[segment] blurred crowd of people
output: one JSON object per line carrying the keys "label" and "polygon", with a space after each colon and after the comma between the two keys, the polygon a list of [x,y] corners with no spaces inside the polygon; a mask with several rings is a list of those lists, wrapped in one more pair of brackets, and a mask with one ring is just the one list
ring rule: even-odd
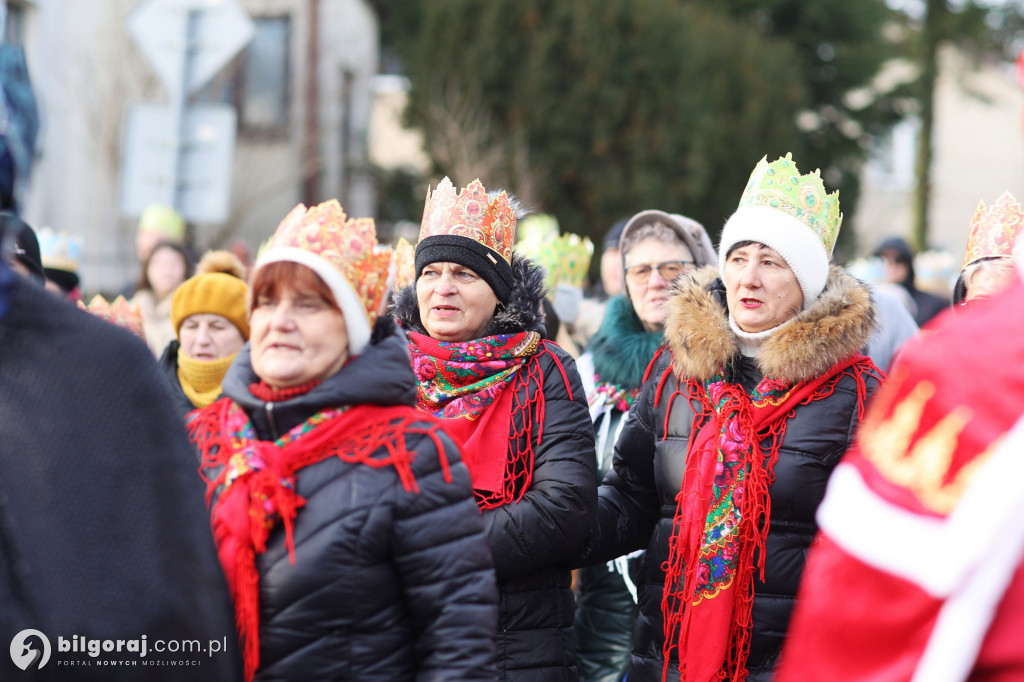
{"label": "blurred crowd of people", "polygon": [[[443,180],[427,194],[418,243],[394,248],[379,241],[372,218],[349,216],[336,200],[295,208],[281,219],[254,263],[226,249],[193,257],[181,215],[154,205],[139,219],[138,276],[114,297],[85,300],[76,268],[83,244],[68,234],[34,230],[5,205],[0,235],[0,463],[0,631],[8,640],[24,629],[101,639],[137,636],[231,641],[202,667],[159,679],[332,680],[1024,680],[1024,459],[1024,327],[1020,205],[1009,192],[975,211],[962,264],[939,294],[921,285],[907,241],[886,238],[868,259],[845,269],[831,261],[842,220],[838,194],[789,156],[757,162],[716,245],[703,225],[679,213],[649,208],[610,224],[600,247],[599,281],[587,282],[595,246],[588,238],[560,233],[555,217],[533,212],[505,190]],[[134,679],[131,671],[112,671],[104,679]]]}

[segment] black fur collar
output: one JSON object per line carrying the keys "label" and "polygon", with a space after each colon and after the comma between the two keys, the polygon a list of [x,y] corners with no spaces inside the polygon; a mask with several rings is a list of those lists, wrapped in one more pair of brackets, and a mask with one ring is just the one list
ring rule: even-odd
{"label": "black fur collar", "polygon": [[[545,333],[541,303],[545,293],[543,269],[528,258],[513,253],[511,265],[515,282],[509,301],[505,305],[499,304],[493,319],[485,331],[484,336],[491,336],[499,334],[512,334],[527,331],[538,331],[543,337]],[[397,291],[390,313],[404,329],[426,334],[421,322],[418,307],[415,284]]]}

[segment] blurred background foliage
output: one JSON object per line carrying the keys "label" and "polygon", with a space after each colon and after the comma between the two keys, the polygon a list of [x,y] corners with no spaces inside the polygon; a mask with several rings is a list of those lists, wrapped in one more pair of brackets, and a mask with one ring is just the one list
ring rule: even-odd
{"label": "blurred background foliage", "polygon": [[[933,43],[951,39],[977,55],[1014,56],[1024,18],[1021,2],[994,6],[931,0],[896,8],[881,0],[591,0],[378,0],[385,50],[395,55],[412,84],[407,121],[423,130],[436,178],[446,174],[459,186],[479,176],[488,188],[508,188],[535,209],[556,214],[563,231],[590,236],[597,243],[613,221],[650,207],[686,214],[703,223],[715,239],[758,159],[791,153],[803,173],[819,168],[828,189],[838,189],[846,220],[836,252],[840,260],[856,247],[851,218],[859,194],[859,179],[872,139],[909,114],[920,115],[930,107],[926,59],[935,59]],[[897,58],[914,62],[920,75],[910,83],[878,84],[885,63]]]}

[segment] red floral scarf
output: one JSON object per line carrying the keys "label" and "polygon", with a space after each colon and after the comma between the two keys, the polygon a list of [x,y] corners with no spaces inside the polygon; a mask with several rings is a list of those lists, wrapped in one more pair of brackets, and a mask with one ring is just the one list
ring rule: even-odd
{"label": "red floral scarf", "polygon": [[[537,364],[528,361],[545,349],[537,332],[496,335],[461,343],[444,342],[416,332],[407,331],[413,368],[418,380],[418,408],[445,420],[445,428],[462,446],[463,460],[470,472],[478,505],[487,509],[518,501],[529,487],[533,469],[533,426],[542,422],[544,409],[543,378]],[[518,389],[525,385],[527,400],[521,403]]]}
{"label": "red floral scarf", "polygon": [[[296,474],[303,468],[332,457],[377,468],[394,467],[405,490],[418,490],[411,466],[416,453],[405,446],[408,434],[427,434],[436,446],[446,480],[451,480],[436,422],[409,407],[360,406],[321,411],[274,442],[259,440],[246,413],[230,399],[224,398],[194,413],[187,427],[202,456],[201,474],[207,482],[207,504],[218,494],[211,511],[211,523],[218,553],[234,602],[247,680],[251,680],[259,665],[259,577],[255,556],[265,551],[270,532],[279,524],[283,524],[289,559],[294,564],[293,526],[299,509],[307,503],[296,491]],[[430,425],[413,427],[411,423],[427,421]]]}
{"label": "red floral scarf", "polygon": [[[755,572],[763,579],[765,542],[770,526],[771,502],[768,492],[774,478],[774,468],[793,408],[829,396],[843,375],[854,376],[858,387],[858,409],[863,417],[867,396],[864,374],[877,371],[867,357],[857,356],[842,361],[813,381],[789,385],[765,376],[749,397],[739,385],[724,381],[721,373],[704,383],[693,379],[678,381],[666,411],[666,434],[672,399],[681,394],[696,406],[687,449],[687,464],[677,502],[662,601],[665,640],[664,644],[663,681],[667,676],[673,651],[679,661],[681,681],[746,680],[746,662],[749,649]],[[672,374],[671,365],[660,379],[657,396]]]}

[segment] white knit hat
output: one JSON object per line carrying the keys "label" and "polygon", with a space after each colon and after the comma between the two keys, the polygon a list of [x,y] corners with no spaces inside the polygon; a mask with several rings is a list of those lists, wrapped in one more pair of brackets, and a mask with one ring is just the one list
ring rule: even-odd
{"label": "white knit hat", "polygon": [[723,228],[719,245],[719,268],[724,274],[726,259],[733,245],[745,241],[759,242],[777,251],[784,259],[796,277],[803,294],[803,309],[808,308],[820,295],[826,284],[832,250],[843,218],[839,211],[838,192],[826,194],[818,171],[801,177],[789,154],[770,164],[763,158],[754,169],[737,209]]}

